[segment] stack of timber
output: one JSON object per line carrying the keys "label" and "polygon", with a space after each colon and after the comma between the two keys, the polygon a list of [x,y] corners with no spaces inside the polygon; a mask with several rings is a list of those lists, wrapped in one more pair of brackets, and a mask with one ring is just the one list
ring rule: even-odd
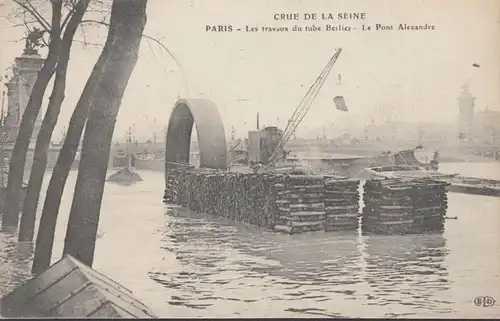
{"label": "stack of timber", "polygon": [[359,195],[358,191],[359,181],[322,176],[306,175],[291,175],[287,173],[266,172],[262,173],[245,173],[199,169],[195,170],[177,169],[167,171],[166,180],[166,189],[163,199],[165,203],[179,205],[193,211],[221,217],[232,220],[291,234],[313,231],[321,231],[354,230],[358,228]]}
{"label": "stack of timber", "polygon": [[180,175],[167,175],[166,180],[166,187],[163,199],[163,202],[172,204],[176,204],[178,201],[178,196],[177,189],[176,189],[179,184],[177,180],[180,178]]}
{"label": "stack of timber", "polygon": [[211,170],[170,170],[167,174],[164,202],[185,207],[192,211],[209,214],[262,227],[274,228],[274,206],[275,202],[274,183],[279,180],[282,175],[262,174],[249,174]]}
{"label": "stack of timber", "polygon": [[367,181],[364,187],[364,199],[365,205],[362,216],[362,230],[366,232],[372,232],[386,234],[396,234],[419,233],[430,231],[442,230],[447,208],[447,192],[449,183],[427,179],[403,179],[399,178],[395,179],[387,179],[374,179]]}
{"label": "stack of timber", "polygon": [[275,230],[285,232],[291,234],[313,231],[325,230],[325,209],[323,189],[323,184],[324,178],[321,176],[315,176],[296,175],[292,176],[287,176],[279,183],[275,185],[277,197],[276,204],[276,221]]}
{"label": "stack of timber", "polygon": [[424,179],[414,186],[414,197],[413,201],[414,209],[414,218],[416,226],[425,231],[439,231],[444,229],[444,225],[448,204],[447,192],[450,188],[451,184],[448,182],[436,181],[428,179]]}
{"label": "stack of timber", "polygon": [[324,184],[324,201],[326,221],[325,227],[325,231],[357,230],[359,225],[358,223],[359,211],[359,180],[341,179],[327,179]]}

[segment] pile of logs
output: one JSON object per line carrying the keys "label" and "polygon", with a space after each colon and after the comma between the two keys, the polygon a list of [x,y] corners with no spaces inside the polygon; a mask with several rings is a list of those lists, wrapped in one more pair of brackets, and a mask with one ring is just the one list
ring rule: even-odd
{"label": "pile of logs", "polygon": [[359,195],[358,190],[359,181],[320,176],[304,175],[292,175],[281,173],[271,173],[245,174],[236,172],[176,169],[168,172],[166,176],[166,188],[163,202],[180,205],[192,211],[205,213],[272,229],[292,234],[310,231],[319,231],[356,230],[358,226]]}
{"label": "pile of logs", "polygon": [[176,175],[172,174],[174,173],[172,170],[171,174],[167,175],[166,178],[166,187],[163,198],[163,202],[171,204],[177,204],[178,202],[178,195],[177,191],[178,181],[180,174],[179,172],[176,172]]}
{"label": "pile of logs", "polygon": [[204,170],[170,170],[167,174],[164,202],[183,206],[192,211],[209,214],[258,226],[274,227],[274,212],[275,201],[274,184],[280,180],[281,175],[257,174],[247,174],[231,172]]}
{"label": "pile of logs", "polygon": [[324,200],[326,221],[325,226],[325,231],[353,230],[358,230],[359,204],[359,180],[337,179],[327,179],[324,184]]}
{"label": "pile of logs", "polygon": [[295,176],[284,176],[279,184],[275,184],[276,192],[276,221],[275,230],[285,232],[291,234],[313,231],[325,230],[325,217],[323,187],[323,177],[300,175]]}
{"label": "pile of logs", "polygon": [[[178,169],[167,172],[164,201],[185,207],[192,211],[204,213],[292,234],[320,230],[327,231],[354,230],[358,229],[359,195],[359,181],[321,176],[270,173],[248,174],[227,171]],[[364,186],[364,207],[362,217],[362,230],[388,234],[420,233],[443,228],[447,207],[447,194],[448,183],[424,179],[370,179]]]}
{"label": "pile of logs", "polygon": [[365,205],[362,216],[362,230],[366,231],[387,234],[423,233],[428,231],[439,230],[443,228],[447,207],[447,190],[449,183],[424,179],[389,179],[374,179],[367,181],[364,187],[364,199]]}
{"label": "pile of logs", "polygon": [[438,181],[428,180],[421,180],[419,184],[414,187],[415,192],[413,201],[414,205],[414,216],[415,224],[421,227],[421,230],[428,231],[440,231],[444,229],[445,218],[448,206],[447,192],[451,184],[449,183]]}

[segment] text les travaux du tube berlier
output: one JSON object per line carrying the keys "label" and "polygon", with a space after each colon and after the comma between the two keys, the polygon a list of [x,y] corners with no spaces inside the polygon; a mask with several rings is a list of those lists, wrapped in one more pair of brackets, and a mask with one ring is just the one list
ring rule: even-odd
{"label": "text les travaux du tube berlier", "polygon": [[[230,32],[234,31],[255,32],[286,32],[291,31],[295,32],[299,31],[339,31],[350,32],[358,29],[362,31],[402,31],[435,30],[435,26],[427,24],[418,25],[402,23],[400,24],[382,24],[378,23],[372,24],[361,24],[358,28],[350,25],[338,23],[337,24],[315,25],[316,24],[302,26],[298,25],[290,26],[257,26],[247,25],[243,28],[236,28],[229,24],[219,25],[206,25],[205,32]],[[364,20],[368,17],[365,12],[351,13],[341,12],[343,13],[305,13],[301,14],[297,13],[273,13],[272,19],[279,22],[304,20],[309,22],[318,20],[329,21],[337,20],[345,22],[357,20]]]}

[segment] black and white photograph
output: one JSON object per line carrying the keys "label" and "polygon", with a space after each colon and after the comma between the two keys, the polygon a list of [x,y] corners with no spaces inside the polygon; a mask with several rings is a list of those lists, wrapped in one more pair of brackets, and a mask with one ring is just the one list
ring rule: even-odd
{"label": "black and white photograph", "polygon": [[0,318],[349,318],[494,319],[500,317],[500,11],[500,0],[0,0]]}

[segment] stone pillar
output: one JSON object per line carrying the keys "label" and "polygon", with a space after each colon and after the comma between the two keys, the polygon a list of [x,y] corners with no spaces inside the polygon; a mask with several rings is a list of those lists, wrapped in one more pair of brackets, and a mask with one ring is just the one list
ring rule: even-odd
{"label": "stone pillar", "polygon": [[17,85],[17,76],[14,75],[9,82],[4,85],[7,87],[7,98],[8,96],[7,105],[7,114],[5,120],[5,128],[4,128],[6,136],[4,141],[8,143],[12,143],[15,141],[17,133],[17,126],[19,117],[19,103]]}
{"label": "stone pillar", "polygon": [[[15,59],[15,64],[13,70],[13,75],[6,85],[8,89],[8,106],[6,124],[10,129],[9,136],[9,141],[14,142],[17,136],[22,117],[30,97],[31,92],[39,72],[45,60],[40,55],[36,54],[30,55],[24,54]],[[32,138],[33,143],[34,143],[38,134],[41,124],[43,112],[40,112],[37,117]]]}

